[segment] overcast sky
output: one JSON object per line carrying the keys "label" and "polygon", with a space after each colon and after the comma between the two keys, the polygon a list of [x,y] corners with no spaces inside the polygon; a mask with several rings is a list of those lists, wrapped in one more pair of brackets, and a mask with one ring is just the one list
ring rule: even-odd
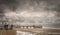
{"label": "overcast sky", "polygon": [[[60,0],[0,0],[0,14],[2,14],[2,16],[0,16],[1,17],[0,19],[2,23],[2,20],[4,21],[7,21],[8,23],[10,23],[10,24],[17,24],[17,25],[41,25],[45,27],[54,27],[54,28],[57,28],[57,27],[60,28]],[[4,17],[2,18],[2,17]],[[1,20],[1,19],[3,19]]]}

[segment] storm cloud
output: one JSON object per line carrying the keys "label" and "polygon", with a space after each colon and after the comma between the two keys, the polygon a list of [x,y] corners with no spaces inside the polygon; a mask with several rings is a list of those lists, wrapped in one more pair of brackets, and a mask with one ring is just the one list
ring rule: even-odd
{"label": "storm cloud", "polygon": [[[58,24],[60,25],[59,23],[60,23],[59,21],[60,21],[59,17],[60,18],[60,7],[59,6],[60,6],[60,0],[0,0],[0,11],[5,16],[1,16],[4,17],[2,19],[4,18],[5,20],[2,21],[3,22],[3,21],[7,21],[7,23],[9,23],[9,24],[17,24],[17,25],[41,25],[45,27],[47,26],[47,27],[51,27],[52,25],[53,27],[59,27]],[[55,25],[55,24],[57,24]],[[50,26],[49,26],[50,25]]]}

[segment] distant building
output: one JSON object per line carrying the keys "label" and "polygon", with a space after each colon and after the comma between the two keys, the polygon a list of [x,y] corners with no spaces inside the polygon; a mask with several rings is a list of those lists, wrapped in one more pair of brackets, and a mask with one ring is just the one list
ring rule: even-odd
{"label": "distant building", "polygon": [[30,26],[20,26],[17,28],[42,28],[42,26],[37,26],[34,25]]}

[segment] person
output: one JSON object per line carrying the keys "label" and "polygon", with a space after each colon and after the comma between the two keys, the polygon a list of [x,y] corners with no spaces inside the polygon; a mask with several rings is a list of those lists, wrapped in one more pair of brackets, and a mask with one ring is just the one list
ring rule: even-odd
{"label": "person", "polygon": [[4,27],[5,30],[8,30],[8,24],[5,24]]}
{"label": "person", "polygon": [[12,24],[10,29],[12,30],[13,29],[13,25]]}
{"label": "person", "polygon": [[8,30],[8,28],[9,24],[5,22],[4,26],[4,30]]}

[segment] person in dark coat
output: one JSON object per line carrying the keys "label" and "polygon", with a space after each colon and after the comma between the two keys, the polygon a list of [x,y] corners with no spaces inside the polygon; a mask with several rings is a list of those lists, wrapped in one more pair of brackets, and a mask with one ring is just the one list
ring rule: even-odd
{"label": "person in dark coat", "polygon": [[4,29],[7,30],[8,30],[8,24],[6,24],[5,26],[4,24]]}

